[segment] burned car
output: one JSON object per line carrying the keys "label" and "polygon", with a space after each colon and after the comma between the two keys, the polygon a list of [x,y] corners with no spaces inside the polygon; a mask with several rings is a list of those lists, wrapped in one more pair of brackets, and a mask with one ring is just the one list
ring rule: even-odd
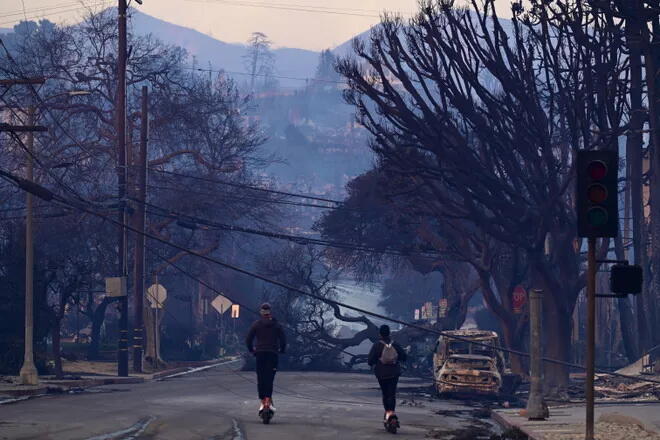
{"label": "burned car", "polygon": [[[439,337],[437,341],[433,356],[434,374],[437,391],[441,394],[454,393],[463,393],[497,395],[500,391],[505,373],[505,360],[502,353],[498,350],[480,345],[472,344],[466,340],[478,342],[495,347],[499,347],[499,338],[497,332],[482,330],[455,330],[443,332],[446,334]],[[459,336],[462,340],[455,339],[450,336]]]}

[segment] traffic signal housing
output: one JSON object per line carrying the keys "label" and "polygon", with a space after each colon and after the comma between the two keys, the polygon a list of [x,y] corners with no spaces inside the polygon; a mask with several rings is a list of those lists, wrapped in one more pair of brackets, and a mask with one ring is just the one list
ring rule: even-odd
{"label": "traffic signal housing", "polygon": [[595,151],[580,150],[577,155],[577,213],[578,237],[617,237],[618,231],[618,155],[617,151],[601,150]]}
{"label": "traffic signal housing", "polygon": [[642,292],[643,284],[643,272],[642,267],[638,265],[616,264],[611,267],[610,278],[610,292],[620,295],[631,294],[639,294]]}

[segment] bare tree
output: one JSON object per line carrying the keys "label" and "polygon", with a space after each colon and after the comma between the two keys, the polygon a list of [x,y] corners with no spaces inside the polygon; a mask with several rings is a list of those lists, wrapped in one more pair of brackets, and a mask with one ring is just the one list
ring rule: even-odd
{"label": "bare tree", "polygon": [[[621,56],[621,27],[576,1],[557,6],[535,1],[525,14],[521,5],[515,5],[513,21],[503,24],[496,14],[493,1],[471,2],[470,10],[455,9],[450,1],[426,2],[418,15],[407,25],[399,18],[387,17],[367,44],[355,41],[356,59],[341,59],[338,70],[349,80],[348,102],[356,106],[358,119],[373,135],[372,147],[384,165],[416,183],[443,217],[463,220],[459,225],[468,238],[477,230],[497,241],[524,250],[530,265],[530,283],[546,291],[544,307],[548,334],[554,335],[546,343],[546,356],[570,361],[570,319],[577,296],[582,287],[580,247],[575,244],[575,220],[572,207],[572,159],[577,148],[613,148],[623,129],[622,118],[626,93],[625,62]],[[567,367],[546,365],[546,378],[551,389],[564,389],[568,381]],[[551,252],[546,256],[545,241],[552,242]],[[603,243],[600,253],[606,252],[607,243]]]}
{"label": "bare tree", "polygon": [[264,88],[272,84],[275,62],[275,56],[271,50],[272,42],[268,39],[267,35],[261,32],[253,32],[247,43],[247,52],[243,57],[245,67],[250,76],[250,88],[251,92],[255,92],[255,86],[257,77],[261,77]]}

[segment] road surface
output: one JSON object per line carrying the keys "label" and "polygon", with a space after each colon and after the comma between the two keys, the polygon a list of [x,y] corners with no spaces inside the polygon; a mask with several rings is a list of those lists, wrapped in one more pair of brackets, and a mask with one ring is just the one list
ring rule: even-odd
{"label": "road surface", "polygon": [[[48,396],[0,406],[0,439],[144,440],[148,439],[181,440],[193,439],[208,440],[305,440],[313,439],[344,440],[379,439],[391,435],[384,431],[381,421],[383,414],[377,382],[373,376],[364,374],[300,372],[277,372],[274,401],[278,413],[270,425],[263,425],[257,417],[258,404],[254,372],[238,371],[239,363],[235,363],[161,381],[119,386],[111,385],[73,394]],[[479,410],[460,402],[431,399],[424,395],[426,383],[415,379],[402,379],[398,411],[402,426],[396,439],[454,438],[451,432],[472,429],[484,435],[464,438],[487,439],[495,429],[490,421],[478,419]]]}

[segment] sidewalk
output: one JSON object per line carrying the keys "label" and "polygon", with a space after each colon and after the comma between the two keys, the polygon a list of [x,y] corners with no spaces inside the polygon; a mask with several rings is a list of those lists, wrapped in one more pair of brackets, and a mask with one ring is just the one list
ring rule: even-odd
{"label": "sidewalk", "polygon": [[[660,403],[619,403],[611,404],[595,405],[596,435],[596,440],[660,440]],[[585,405],[567,405],[550,408],[550,418],[544,421],[529,421],[526,416],[522,418],[520,409],[510,409],[492,410],[492,418],[506,429],[518,429],[529,436],[529,440],[583,440],[585,429]]]}
{"label": "sidewalk", "polygon": [[116,363],[106,362],[68,362],[64,364],[64,378],[59,380],[51,376],[40,376],[40,384],[33,386],[20,384],[19,377],[9,376],[0,377],[0,404],[24,399],[29,397],[50,394],[59,394],[83,390],[94,386],[117,384],[134,384],[152,380],[157,380],[167,376],[182,374],[204,367],[231,360],[233,358],[223,358],[208,361],[194,362],[173,362],[171,367],[160,371],[141,373],[132,373],[127,377],[120,377],[113,374],[116,370]]}

